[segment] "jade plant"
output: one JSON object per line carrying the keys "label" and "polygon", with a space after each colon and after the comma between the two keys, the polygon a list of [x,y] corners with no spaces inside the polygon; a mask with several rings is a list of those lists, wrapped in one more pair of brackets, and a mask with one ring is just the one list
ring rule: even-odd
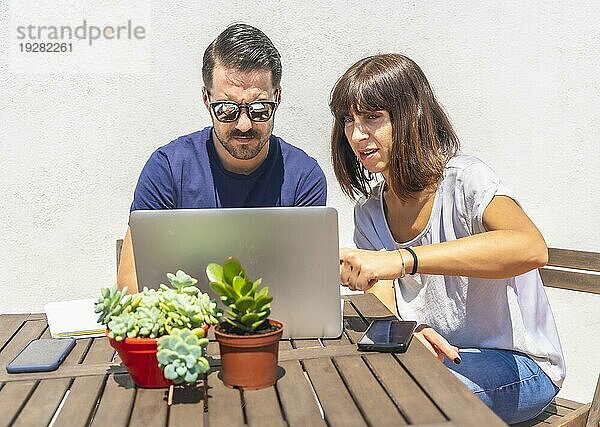
{"label": "jade plant", "polygon": [[98,321],[103,324],[107,325],[109,337],[117,341],[121,341],[126,338],[159,338],[157,360],[166,377],[176,383],[185,382],[194,382],[200,374],[208,371],[209,365],[204,356],[204,350],[208,342],[203,327],[218,324],[222,312],[208,294],[202,292],[196,287],[197,279],[180,270],[175,274],[167,273],[170,286],[161,283],[157,290],[145,288],[140,293],[129,295],[126,288],[118,290],[116,285],[111,288],[103,288],[95,310],[100,315]]}
{"label": "jade plant", "polygon": [[223,265],[212,263],[207,266],[206,273],[213,291],[220,295],[221,300],[229,307],[224,320],[242,333],[251,333],[268,325],[267,320],[271,312],[271,302],[273,298],[268,295],[268,287],[259,288],[262,282],[262,277],[255,281],[247,277],[246,273],[241,264],[237,259],[229,257]]}

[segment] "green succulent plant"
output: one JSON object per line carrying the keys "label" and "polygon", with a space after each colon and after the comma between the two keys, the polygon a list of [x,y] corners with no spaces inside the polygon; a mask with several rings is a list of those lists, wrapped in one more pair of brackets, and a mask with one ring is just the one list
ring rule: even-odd
{"label": "green succulent plant", "polygon": [[118,341],[128,338],[158,338],[159,350],[157,357],[166,377],[178,383],[185,382],[195,382],[199,375],[210,369],[204,355],[204,349],[209,341],[204,338],[205,333],[201,326],[217,324],[222,312],[208,294],[201,292],[196,286],[197,280],[180,270],[175,274],[167,273],[170,285],[161,284],[157,290],[145,288],[139,293],[132,295],[127,294],[127,287],[119,292],[116,285],[110,288],[103,288],[95,310],[100,315],[98,321],[108,326],[108,336]]}
{"label": "green succulent plant", "polygon": [[134,316],[136,323],[136,335],[152,338],[156,338],[165,334],[165,324],[166,322],[164,314],[160,309],[154,306],[147,307],[145,306],[140,306],[134,314]]}
{"label": "green succulent plant", "polygon": [[141,298],[135,298],[131,295],[127,293],[127,286],[120,291],[118,290],[116,284],[112,287],[108,288],[103,288],[101,291],[101,296],[95,308],[95,312],[100,314],[98,322],[104,324],[108,324],[114,316],[118,316],[124,313],[128,313],[135,310],[141,301]]}
{"label": "green succulent plant", "polygon": [[223,312],[217,307],[216,302],[210,299],[209,295],[201,292],[195,285],[197,280],[179,269],[175,274],[167,273],[170,285],[161,284],[158,290],[144,288],[142,292],[132,295],[127,294],[127,287],[119,292],[116,285],[111,288],[103,288],[98,302],[94,311],[100,314],[98,321],[108,326],[110,337],[119,340],[126,338],[145,337],[155,338],[169,333],[174,328],[180,329],[184,328],[193,329],[206,325],[216,325]]}
{"label": "green succulent plant", "polygon": [[183,328],[194,329],[205,324],[216,324],[220,314],[214,301],[211,302],[207,294],[203,294],[199,297],[185,293],[178,293],[168,289],[167,291],[160,293],[158,306],[165,315],[165,326],[168,332],[173,328]]}
{"label": "green succulent plant", "polygon": [[[199,289],[195,286],[198,280],[192,277],[181,270],[177,270],[176,274],[167,273],[167,277],[174,291],[178,293],[192,295],[196,295],[199,293]],[[168,286],[161,284],[159,288],[166,290],[170,290]]]}
{"label": "green succulent plant", "polygon": [[116,340],[117,341],[121,341],[125,338],[134,336],[137,332],[136,321],[132,313],[122,313],[121,315],[113,317],[108,324],[108,336]]}
{"label": "green succulent plant", "polygon": [[262,282],[261,278],[255,281],[250,280],[238,260],[230,256],[223,265],[212,263],[207,266],[206,273],[212,289],[219,295],[221,299],[229,308],[225,321],[242,331],[249,332],[255,331],[263,325],[270,315],[272,297],[268,295],[268,287],[259,288]]}
{"label": "green succulent plant", "polygon": [[157,359],[160,367],[163,371],[166,378],[171,380],[178,384],[185,382],[190,383],[197,381],[200,375],[208,371],[210,367],[208,360],[204,357],[205,353],[205,348],[208,342],[205,336],[205,332],[202,328],[198,328],[191,331],[187,328],[183,329],[174,328],[169,335],[166,335],[158,339],[158,346]]}

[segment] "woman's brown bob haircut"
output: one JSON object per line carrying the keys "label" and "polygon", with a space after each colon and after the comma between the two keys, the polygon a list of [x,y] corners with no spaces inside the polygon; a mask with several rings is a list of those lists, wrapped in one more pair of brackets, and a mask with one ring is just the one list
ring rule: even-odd
{"label": "woman's brown bob haircut", "polygon": [[391,149],[389,169],[392,182],[387,183],[395,194],[403,200],[410,198],[412,193],[419,192],[437,183],[441,177],[446,163],[459,150],[459,141],[444,111],[435,99],[432,89],[419,66],[409,58],[398,54],[385,54],[365,58],[352,65],[337,82],[332,91],[329,104],[334,118],[331,142],[334,172],[344,192],[355,201],[357,195],[370,196],[372,176],[362,165],[353,152],[344,131],[344,118],[358,111],[373,111],[384,110],[390,113],[393,132],[393,144]]}

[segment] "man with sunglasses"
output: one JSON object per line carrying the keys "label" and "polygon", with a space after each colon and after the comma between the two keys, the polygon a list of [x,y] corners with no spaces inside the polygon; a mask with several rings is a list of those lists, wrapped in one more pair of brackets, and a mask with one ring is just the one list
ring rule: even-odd
{"label": "man with sunglasses", "polygon": [[[234,24],[225,29],[207,48],[204,54],[202,72],[204,83],[202,94],[204,103],[211,115],[213,126],[179,138],[155,151],[143,168],[136,187],[131,210],[153,209],[244,207],[295,206],[326,205],[326,179],[317,162],[303,151],[272,135],[275,113],[281,99],[281,68],[280,55],[270,40],[262,31],[245,24]],[[129,228],[123,243],[118,278],[119,287],[128,286],[130,293],[138,290]]]}

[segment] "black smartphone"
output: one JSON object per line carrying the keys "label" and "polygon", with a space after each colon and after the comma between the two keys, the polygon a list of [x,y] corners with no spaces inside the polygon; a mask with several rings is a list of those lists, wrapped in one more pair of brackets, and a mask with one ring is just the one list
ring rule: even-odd
{"label": "black smartphone", "polygon": [[374,320],[369,326],[357,344],[360,351],[393,352],[405,352],[409,345],[415,329],[417,325],[417,321],[385,320]]}
{"label": "black smartphone", "polygon": [[60,364],[73,348],[75,344],[75,340],[71,338],[65,338],[63,339],[36,339],[32,341],[10,362],[5,366],[8,373],[38,372],[52,371],[57,369]]}

